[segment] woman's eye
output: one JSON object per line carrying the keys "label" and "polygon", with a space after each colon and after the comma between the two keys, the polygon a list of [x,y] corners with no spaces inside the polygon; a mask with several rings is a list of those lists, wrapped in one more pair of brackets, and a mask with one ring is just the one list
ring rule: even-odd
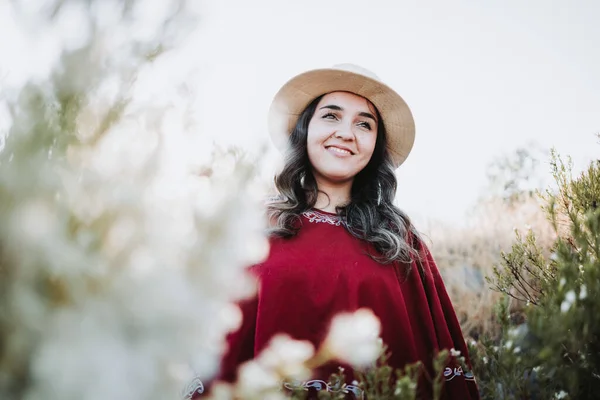
{"label": "woman's eye", "polygon": [[335,114],[331,113],[328,113],[326,114],[321,118],[326,119],[337,119],[337,116]]}
{"label": "woman's eye", "polygon": [[371,124],[368,122],[363,122],[365,121],[361,122],[358,125],[368,130],[371,130]]}

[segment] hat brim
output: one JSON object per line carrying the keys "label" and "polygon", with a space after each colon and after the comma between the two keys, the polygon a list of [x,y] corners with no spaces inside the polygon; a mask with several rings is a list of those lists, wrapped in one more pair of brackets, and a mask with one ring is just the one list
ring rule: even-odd
{"label": "hat brim", "polygon": [[412,149],[415,137],[415,124],[411,111],[402,97],[385,84],[364,75],[343,70],[335,69],[318,69],[302,73],[289,80],[276,94],[269,110],[269,131],[275,145],[283,151],[287,148],[289,136],[293,130],[300,115],[315,98],[328,93],[339,91],[351,92],[367,99],[376,107],[380,114],[387,133],[387,146],[396,168],[404,162]]}

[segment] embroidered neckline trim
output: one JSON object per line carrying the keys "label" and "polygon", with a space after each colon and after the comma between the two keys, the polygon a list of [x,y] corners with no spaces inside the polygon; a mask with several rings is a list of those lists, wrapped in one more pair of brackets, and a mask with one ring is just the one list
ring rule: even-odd
{"label": "embroidered neckline trim", "polygon": [[302,213],[302,215],[306,217],[311,223],[325,223],[336,226],[339,226],[343,223],[340,217],[336,215],[332,215],[324,213],[314,210],[310,210]]}

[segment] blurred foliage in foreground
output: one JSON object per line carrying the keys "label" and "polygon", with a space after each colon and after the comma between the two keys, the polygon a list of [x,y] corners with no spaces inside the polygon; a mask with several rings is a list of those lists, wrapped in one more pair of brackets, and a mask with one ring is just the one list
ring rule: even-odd
{"label": "blurred foliage in foreground", "polygon": [[[3,88],[0,102],[10,119],[0,155],[0,398],[5,400],[158,399],[178,398],[182,388],[195,374],[204,379],[214,375],[225,344],[224,335],[239,324],[239,312],[231,303],[253,292],[251,281],[243,279],[245,266],[265,256],[261,213],[248,188],[254,166],[242,158],[232,157],[230,167],[210,176],[194,175],[169,163],[165,144],[185,128],[185,115],[174,115],[170,97],[186,77],[173,77],[160,98],[140,99],[140,92],[159,83],[151,78],[178,45],[193,14],[184,0],[158,2],[95,0],[56,0],[23,4],[11,2],[12,9],[28,35],[34,32],[56,45],[58,56],[45,77],[32,80],[22,87]],[[74,33],[71,23],[82,29]]]}

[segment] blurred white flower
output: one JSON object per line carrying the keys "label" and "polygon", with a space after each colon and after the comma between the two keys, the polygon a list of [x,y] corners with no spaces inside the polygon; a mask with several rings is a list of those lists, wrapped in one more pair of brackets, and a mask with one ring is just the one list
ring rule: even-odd
{"label": "blurred white flower", "polygon": [[277,372],[281,378],[291,378],[299,380],[309,379],[310,375],[310,370],[306,367],[306,363],[314,354],[314,347],[310,342],[294,340],[287,335],[280,334],[272,338],[267,346],[259,355],[256,360],[258,362],[269,370]]}
{"label": "blurred white flower", "polygon": [[575,291],[571,290],[567,292],[565,296],[565,300],[561,303],[561,312],[565,313],[569,310],[574,303],[576,299]]}
{"label": "blurred white flower", "polygon": [[281,385],[281,380],[279,375],[273,370],[268,368],[256,360],[251,360],[241,365],[238,369],[238,380],[236,384],[236,391],[240,396],[244,396],[246,398],[258,398],[266,393],[277,390]]}
{"label": "blurred white flower", "polygon": [[234,398],[234,388],[231,384],[222,382],[215,382],[211,387],[210,395],[206,395],[201,399],[212,400],[230,400]]}
{"label": "blurred white flower", "polygon": [[355,367],[362,367],[370,365],[377,360],[381,353],[382,349],[382,344],[379,337],[381,329],[380,321],[371,310],[363,308],[351,313],[340,313],[333,318],[328,335],[323,345],[326,352],[339,361],[347,363]]}
{"label": "blurred white flower", "polygon": [[[198,184],[188,169],[193,153],[185,139],[184,119],[186,99],[174,91],[140,99],[141,87],[162,88],[153,75],[165,60],[156,50],[166,43],[161,33],[175,31],[185,13],[187,0],[164,1],[157,10],[138,0],[130,1],[126,7],[122,1],[47,0],[36,18],[36,31],[50,34],[57,58],[48,63],[48,82],[33,83],[6,100],[12,115],[9,136],[0,152],[0,237],[4,270],[0,303],[7,306],[0,315],[0,342],[7,351],[0,353],[0,398],[19,398],[52,400],[165,399],[182,390],[193,375],[203,380],[212,378],[225,347],[224,335],[239,325],[241,312],[231,304],[255,291],[254,282],[245,272],[247,266],[266,255],[268,247],[262,232],[264,221],[258,200],[254,202],[248,186],[255,167],[247,160],[229,159],[216,176],[206,178],[209,184]],[[172,69],[162,87],[175,88],[187,78]],[[60,11],[57,22],[49,18],[48,9]],[[245,375],[260,374],[251,365]],[[74,17],[73,26],[64,25]],[[294,358],[302,352],[295,347]]]}
{"label": "blurred white flower", "polygon": [[241,365],[238,369],[238,379],[233,389],[239,398],[260,400],[269,399],[277,400],[285,398],[280,390],[285,380],[304,380],[310,377],[310,371],[306,364],[314,356],[314,347],[310,342],[294,340],[287,335],[281,334],[273,337],[266,348],[255,358]]}
{"label": "blurred white flower", "polygon": [[585,284],[582,284],[580,288],[579,299],[583,300],[583,299],[587,298],[587,288]]}
{"label": "blurred white flower", "polygon": [[460,357],[461,353],[460,351],[453,348],[451,348],[450,351],[451,356],[456,357]]}
{"label": "blurred white flower", "polygon": [[513,341],[512,340],[508,340],[508,342],[507,340],[504,346],[507,349],[511,349],[513,345]]}
{"label": "blurred white flower", "polygon": [[568,395],[568,393],[563,390],[559,391],[561,392],[555,393],[554,399],[563,399],[567,397]]}

